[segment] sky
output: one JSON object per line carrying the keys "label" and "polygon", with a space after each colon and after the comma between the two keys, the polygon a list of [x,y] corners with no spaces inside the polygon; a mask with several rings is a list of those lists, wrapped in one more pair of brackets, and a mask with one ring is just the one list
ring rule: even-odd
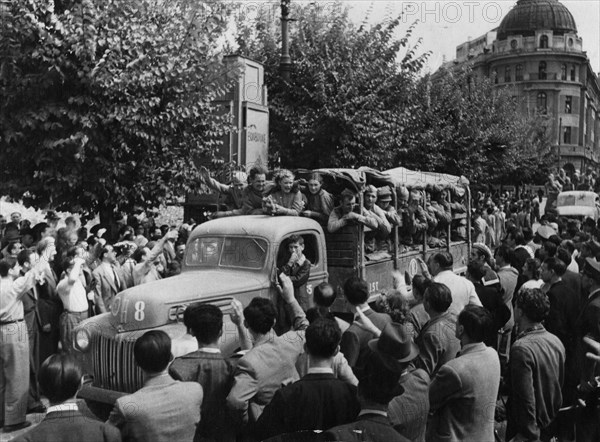
{"label": "sky", "polygon": [[[394,1],[384,0],[345,0],[351,9],[350,15],[358,24],[364,20],[370,8],[372,9],[367,21],[372,23],[391,16],[395,16],[403,12],[402,24],[399,30],[401,36],[415,20],[419,20],[411,41],[416,44],[418,38],[422,38],[422,52],[432,51],[425,70],[434,71],[444,62],[444,58],[449,61],[455,58],[456,46],[470,39],[474,39],[499,26],[502,19],[516,3],[516,0],[398,0]],[[583,40],[583,50],[587,52],[592,68],[596,73],[600,73],[600,0],[560,0],[573,14],[578,30],[578,34]]]}

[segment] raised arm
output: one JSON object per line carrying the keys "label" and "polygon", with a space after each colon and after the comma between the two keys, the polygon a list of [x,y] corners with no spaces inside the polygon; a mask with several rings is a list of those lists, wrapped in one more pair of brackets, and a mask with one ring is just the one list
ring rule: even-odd
{"label": "raised arm", "polygon": [[294,288],[291,279],[286,274],[282,273],[279,276],[282,288],[281,295],[284,301],[289,314],[292,319],[293,329],[296,330],[303,330],[307,328],[309,324],[305,314],[294,296]]}
{"label": "raised arm", "polygon": [[85,261],[81,258],[77,257],[74,258],[74,263],[73,267],[69,273],[68,276],[68,283],[70,286],[77,282],[79,280],[80,276],[81,268]]}
{"label": "raised arm", "polygon": [[199,170],[201,179],[203,183],[213,190],[222,193],[230,193],[230,187],[226,185],[219,182],[210,176],[210,173],[206,167],[200,166]]}
{"label": "raised arm", "polygon": [[178,239],[178,234],[177,230],[170,230],[159,240],[158,240],[156,244],[153,248],[148,255],[147,259],[144,263],[144,270],[145,270],[144,274],[147,274],[150,270],[154,261],[163,251],[166,242],[170,239]]}
{"label": "raised arm", "polygon": [[249,336],[246,328],[243,324],[243,310],[241,302],[235,299],[233,299],[231,303],[231,311],[230,316],[232,321],[236,326],[238,330],[238,335],[240,342],[240,346],[242,350],[248,350],[252,348],[252,343]]}

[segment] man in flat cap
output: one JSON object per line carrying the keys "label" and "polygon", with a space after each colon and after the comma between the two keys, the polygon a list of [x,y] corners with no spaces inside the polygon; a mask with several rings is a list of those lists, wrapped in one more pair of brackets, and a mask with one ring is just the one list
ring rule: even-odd
{"label": "man in flat cap", "polygon": [[[384,211],[376,204],[378,191],[372,184],[365,187],[364,196],[364,208],[370,212],[371,216],[377,220],[377,227],[374,229],[365,229],[365,253],[372,253],[377,251],[377,241],[385,238],[389,238],[391,231],[391,226],[387,219]],[[379,258],[379,254],[373,258],[375,258],[375,259]]]}
{"label": "man in flat cap", "polygon": [[411,231],[413,237],[413,241],[418,244],[422,243],[423,233],[427,230],[428,226],[426,214],[424,209],[422,206],[422,200],[423,198],[422,193],[416,190],[411,190],[407,210],[410,221]]}
{"label": "man in flat cap", "polygon": [[[377,199],[376,204],[382,211],[391,227],[402,227],[402,219],[392,204],[392,191],[389,186],[385,186],[377,189]],[[379,238],[377,245],[378,250],[392,251],[392,244],[391,244],[390,236]]]}

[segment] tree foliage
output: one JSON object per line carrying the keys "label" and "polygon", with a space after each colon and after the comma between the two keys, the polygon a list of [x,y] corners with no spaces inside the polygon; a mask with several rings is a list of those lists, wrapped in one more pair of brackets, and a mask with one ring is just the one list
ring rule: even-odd
{"label": "tree foliage", "polygon": [[57,209],[91,213],[130,208],[134,205],[152,206],[190,189],[195,172],[189,157],[199,153],[213,159],[222,136],[229,128],[228,119],[215,113],[213,100],[227,90],[230,75],[225,74],[218,43],[227,25],[227,12],[221,4],[178,0],[56,0],[18,0],[7,4],[1,12],[0,41],[0,193],[38,207],[52,206]]}
{"label": "tree foliage", "polygon": [[489,79],[477,76],[468,68],[455,71],[441,70],[432,77],[427,76],[421,80],[417,90],[422,99],[417,122],[406,135],[405,144],[410,147],[400,154],[399,160],[406,166],[466,176],[480,184],[518,182],[523,183],[540,181],[555,161],[552,151],[547,117],[540,115],[528,116],[519,111],[520,103],[512,97],[509,89],[496,88]]}
{"label": "tree foliage", "polygon": [[284,166],[313,168],[318,167],[349,167],[365,165],[382,168],[391,167],[399,150],[403,148],[401,141],[405,130],[415,119],[414,88],[417,76],[426,60],[426,55],[417,56],[417,45],[411,48],[409,44],[413,26],[408,29],[402,39],[396,37],[401,25],[401,16],[370,26],[365,23],[358,27],[349,19],[347,10],[339,2],[336,8],[320,9],[318,4],[293,5],[291,17],[295,19],[290,30],[290,52],[293,62],[293,69],[289,83],[282,79],[279,70],[281,35],[278,21],[268,16],[259,17],[255,23],[238,22],[238,41],[241,53],[264,63],[270,101],[271,151]]}

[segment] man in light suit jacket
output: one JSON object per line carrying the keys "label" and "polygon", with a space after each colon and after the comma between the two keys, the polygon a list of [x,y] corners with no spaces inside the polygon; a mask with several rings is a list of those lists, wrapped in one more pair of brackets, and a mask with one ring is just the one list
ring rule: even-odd
{"label": "man in light suit jacket", "polygon": [[155,329],[146,333],[135,342],[134,349],[135,362],[142,368],[145,378],[144,387],[132,394],[118,399],[108,421],[120,429],[124,440],[156,442],[192,441],[200,418],[200,412],[203,395],[202,387],[196,382],[179,382],[170,377],[167,370],[172,359],[171,348],[171,340],[165,332]]}
{"label": "man in light suit jacket", "polygon": [[96,305],[96,313],[104,313],[110,311],[110,307],[115,296],[121,291],[127,288],[125,279],[117,263],[115,250],[112,246],[107,244],[101,248],[99,256],[101,264],[93,270],[93,274],[95,285],[95,297],[94,301]]}
{"label": "man in light suit jacket", "polygon": [[255,297],[244,310],[244,324],[248,329],[253,338],[254,346],[239,361],[234,373],[234,380],[232,388],[227,398],[227,404],[235,417],[243,424],[253,423],[257,421],[266,405],[270,402],[276,391],[283,385],[291,384],[300,378],[294,364],[303,350],[304,342],[304,333],[298,330],[305,329],[308,325],[305,315],[293,296],[293,285],[289,277],[281,273],[280,277],[286,300],[286,305],[290,311],[289,317],[293,318],[294,329],[278,337],[273,330],[277,314],[274,303],[270,299]]}
{"label": "man in light suit jacket", "polygon": [[255,435],[261,440],[282,434],[308,430],[324,430],[333,426],[352,422],[357,416],[359,409],[356,387],[335,377],[332,366],[334,357],[338,352],[342,333],[334,319],[318,318],[310,324],[306,330],[306,339],[305,348],[309,356],[309,364],[308,373],[294,384],[283,387],[276,392],[272,400],[265,408],[256,425]]}
{"label": "man in light suit jacket", "polygon": [[427,441],[467,441],[494,442],[494,414],[500,379],[500,364],[498,355],[495,350],[485,345],[483,341],[488,329],[492,326],[492,318],[484,308],[479,306],[467,306],[459,315],[455,334],[461,341],[461,350],[459,356],[443,365],[434,377],[429,391],[430,409],[433,414],[427,429]]}
{"label": "man in light suit jacket", "polygon": [[423,327],[416,340],[420,352],[419,356],[415,361],[415,366],[426,371],[430,378],[434,376],[442,365],[455,358],[460,348],[460,343],[456,336],[456,317],[450,309],[453,301],[450,289],[444,284],[433,282],[426,289],[424,295],[424,308],[430,319]]}
{"label": "man in light suit jacket", "polygon": [[45,417],[39,425],[15,439],[15,442],[51,442],[55,441],[72,442],[88,441],[93,442],[121,442],[121,436],[118,429],[105,423],[86,417],[80,412],[75,398],[82,385],[82,371],[74,356],[64,353],[50,356],[42,365],[39,372],[39,381],[43,394],[51,401]]}
{"label": "man in light suit jacket", "polygon": [[[343,333],[340,347],[349,364],[353,369],[356,376],[361,380],[361,372],[365,366],[370,353],[368,346],[368,341],[376,337],[371,332],[364,329],[356,324],[353,324]],[[357,277],[352,277],[347,280],[344,285],[344,294],[349,303],[356,309],[360,309],[364,314],[378,329],[382,330],[386,324],[391,323],[391,319],[387,314],[374,312],[368,305],[369,293],[367,282]]]}

